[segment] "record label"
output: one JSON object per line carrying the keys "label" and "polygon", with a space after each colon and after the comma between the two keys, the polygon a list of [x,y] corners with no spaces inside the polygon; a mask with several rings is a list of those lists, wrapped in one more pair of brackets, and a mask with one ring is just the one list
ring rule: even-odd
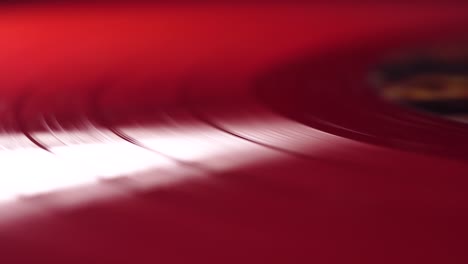
{"label": "record label", "polygon": [[445,49],[425,50],[412,51],[412,55],[401,56],[383,64],[375,75],[373,80],[381,95],[392,102],[417,109],[429,113],[436,114],[449,119],[465,123],[468,122],[468,49],[450,47]]}

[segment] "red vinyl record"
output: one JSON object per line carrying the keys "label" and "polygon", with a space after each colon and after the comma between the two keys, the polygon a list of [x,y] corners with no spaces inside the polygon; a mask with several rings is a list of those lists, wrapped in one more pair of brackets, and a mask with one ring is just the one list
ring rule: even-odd
{"label": "red vinyl record", "polygon": [[105,1],[101,4],[31,4],[5,5],[0,11],[1,60],[0,91],[0,263],[468,263],[468,207],[468,64],[468,5],[459,3],[353,4],[258,3],[254,4],[152,4],[148,3],[114,4]]}

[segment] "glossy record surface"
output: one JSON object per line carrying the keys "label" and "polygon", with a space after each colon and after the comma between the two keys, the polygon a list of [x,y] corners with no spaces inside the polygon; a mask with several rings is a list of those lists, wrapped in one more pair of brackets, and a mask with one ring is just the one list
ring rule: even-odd
{"label": "glossy record surface", "polygon": [[0,16],[0,35],[4,40],[0,54],[1,82],[0,193],[0,260],[4,263],[408,263],[467,263],[467,183],[466,126],[413,112],[384,102],[375,96],[366,79],[371,68],[387,53],[422,44],[460,40],[467,22],[467,5],[400,5],[380,4],[356,6],[344,5],[258,5],[239,6],[207,5],[200,7],[178,5],[172,6],[51,6],[3,9]]}

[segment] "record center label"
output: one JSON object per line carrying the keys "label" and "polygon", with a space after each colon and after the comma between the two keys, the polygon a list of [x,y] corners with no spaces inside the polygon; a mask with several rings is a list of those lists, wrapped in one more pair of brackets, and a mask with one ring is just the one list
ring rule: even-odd
{"label": "record center label", "polygon": [[428,51],[421,51],[415,52],[410,55],[395,57],[383,63],[378,69],[377,76],[374,80],[380,94],[386,99],[396,103],[441,116],[464,123],[468,123],[468,49],[457,49],[449,48],[444,50],[439,49]]}

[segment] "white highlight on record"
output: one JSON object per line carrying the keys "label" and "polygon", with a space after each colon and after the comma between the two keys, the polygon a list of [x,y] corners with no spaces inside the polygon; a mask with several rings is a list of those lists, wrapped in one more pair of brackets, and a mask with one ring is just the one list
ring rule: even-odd
{"label": "white highlight on record", "polygon": [[[206,178],[210,173],[182,165],[158,153],[132,144],[119,138],[108,130],[90,126],[89,130],[69,131],[56,131],[53,135],[48,132],[34,133],[34,137],[49,147],[52,153],[42,150],[31,142],[22,134],[3,133],[0,137],[0,201],[14,201],[19,198],[30,197],[33,202],[35,196],[45,194],[60,197],[60,203],[78,203],[83,200],[92,201],[95,197],[105,195],[105,187],[95,195],[92,189],[102,185],[99,180],[127,177],[135,184],[132,188],[149,189],[194,178]],[[194,125],[138,127],[120,128],[124,133],[136,139],[149,148],[186,162],[191,162],[208,167],[209,171],[222,171],[283,157],[285,154],[228,134],[205,124]],[[265,137],[265,132],[285,130],[283,119],[265,118],[265,122],[259,121],[246,127],[241,125],[243,133]],[[281,137],[269,137],[269,143],[290,148],[308,148],[320,150],[329,145],[324,138],[323,132],[317,131],[318,140],[307,142],[307,147],[303,141],[297,142],[288,141]],[[306,129],[308,133],[315,133],[313,129],[291,122],[287,124],[291,129]],[[77,187],[83,187],[82,191],[72,191]],[[110,191],[108,196],[116,195]]]}

